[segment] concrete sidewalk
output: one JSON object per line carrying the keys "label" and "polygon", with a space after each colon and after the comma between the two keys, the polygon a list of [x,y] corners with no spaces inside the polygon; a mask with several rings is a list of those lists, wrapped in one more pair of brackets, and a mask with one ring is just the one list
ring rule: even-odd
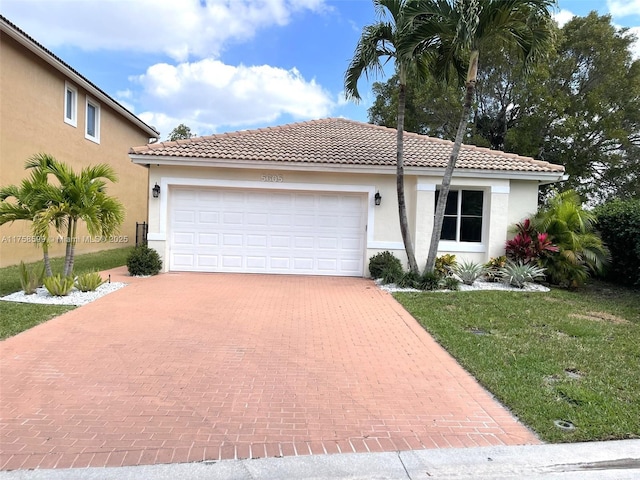
{"label": "concrete sidewalk", "polygon": [[189,479],[194,480],[215,479],[220,480],[253,479],[276,480],[298,479],[302,480],[375,479],[404,480],[431,479],[588,479],[604,479],[628,480],[640,478],[640,440],[617,441],[571,444],[485,447],[460,449],[438,449],[377,453],[320,455],[175,464],[111,468],[88,468],[0,472],[0,480],[91,480],[131,480],[135,479],[156,480]]}

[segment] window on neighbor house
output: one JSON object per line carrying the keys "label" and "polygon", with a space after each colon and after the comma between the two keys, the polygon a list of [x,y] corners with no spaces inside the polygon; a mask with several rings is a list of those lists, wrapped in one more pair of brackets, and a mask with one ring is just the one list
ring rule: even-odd
{"label": "window on neighbor house", "polygon": [[86,123],[85,138],[93,141],[100,144],[100,105],[87,97],[86,108]]}
{"label": "window on neighbor house", "polygon": [[77,126],[77,89],[69,84],[65,83],[65,89],[64,112],[64,122],[75,127]]}
{"label": "window on neighbor house", "polygon": [[[478,243],[482,241],[483,203],[483,191],[477,190],[455,190],[451,189],[447,199],[441,236],[441,240],[461,242],[474,242]],[[436,191],[436,205],[439,197],[439,191]]]}

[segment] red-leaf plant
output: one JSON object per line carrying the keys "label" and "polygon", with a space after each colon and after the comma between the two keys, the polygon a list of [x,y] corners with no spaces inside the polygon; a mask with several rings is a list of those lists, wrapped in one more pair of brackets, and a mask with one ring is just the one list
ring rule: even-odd
{"label": "red-leaf plant", "polygon": [[539,233],[533,228],[529,219],[527,219],[522,223],[516,224],[517,235],[514,238],[506,242],[506,253],[507,257],[515,262],[519,262],[523,264],[536,263],[540,257],[559,251],[558,247],[551,243],[548,233]]}

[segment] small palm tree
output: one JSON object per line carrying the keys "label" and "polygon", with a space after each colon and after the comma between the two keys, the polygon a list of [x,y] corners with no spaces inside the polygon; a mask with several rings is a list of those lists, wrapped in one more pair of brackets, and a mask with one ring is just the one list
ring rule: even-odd
{"label": "small palm tree", "polygon": [[43,250],[43,259],[45,270],[46,277],[52,276],[49,254],[50,239],[49,235],[52,224],[58,232],[62,230],[65,224],[65,215],[44,215],[45,211],[52,207],[51,194],[53,187],[48,184],[46,168],[49,157],[45,154],[36,154],[26,164],[26,168],[31,170],[30,177],[23,180],[19,186],[12,185],[0,188],[0,225],[18,220],[24,220],[32,222],[32,233],[37,239],[36,244],[40,244]]}
{"label": "small palm tree", "polygon": [[117,177],[113,168],[106,164],[101,164],[84,168],[80,174],[76,174],[68,165],[49,157],[46,172],[54,176],[60,185],[60,189],[52,189],[48,191],[51,200],[48,208],[41,213],[43,221],[49,221],[57,217],[63,216],[66,220],[67,227],[65,261],[63,275],[68,277],[73,271],[75,251],[77,240],[77,229],[79,221],[84,221],[91,236],[110,236],[117,232],[124,218],[124,206],[116,199],[105,194],[106,180],[116,183]]}
{"label": "small palm tree", "polygon": [[546,270],[546,274],[553,283],[574,286],[581,284],[587,279],[590,273],[600,273],[609,261],[610,255],[599,236],[595,233],[596,215],[592,212],[583,209],[579,195],[573,189],[558,194],[549,201],[547,206],[540,209],[531,220],[532,226],[538,231],[548,232],[550,239],[559,249],[558,253],[542,257],[540,261]]}
{"label": "small palm tree", "polygon": [[414,73],[423,78],[425,77],[427,70],[426,56],[421,52],[417,52],[413,55],[398,50],[401,44],[412,44],[410,37],[413,35],[413,19],[406,14],[410,0],[373,0],[380,21],[371,25],[365,26],[350,64],[345,74],[345,92],[347,97],[360,100],[357,84],[363,73],[367,75],[382,72],[384,64],[390,61],[395,61],[399,95],[398,101],[396,145],[397,191],[399,217],[401,233],[408,259],[410,271],[418,273],[419,269],[415,256],[415,251],[408,224],[404,187],[403,140],[407,79],[409,74]]}
{"label": "small palm tree", "polygon": [[452,150],[443,178],[435,214],[434,225],[426,267],[427,272],[433,270],[442,228],[446,202],[454,169],[469,120],[476,84],[480,54],[488,45],[512,47],[523,56],[525,71],[545,52],[553,37],[553,23],[550,10],[556,0],[415,0],[408,5],[406,14],[416,23],[408,44],[401,45],[402,51],[413,52],[429,51],[434,66],[434,70],[440,78],[446,79],[459,70],[461,62],[467,66],[462,114]]}

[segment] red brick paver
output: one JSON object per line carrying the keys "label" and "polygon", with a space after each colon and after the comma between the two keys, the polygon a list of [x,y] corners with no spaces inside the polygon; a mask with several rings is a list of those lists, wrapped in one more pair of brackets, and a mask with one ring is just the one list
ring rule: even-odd
{"label": "red brick paver", "polygon": [[111,271],[113,279],[130,282],[128,287],[0,343],[0,469],[114,466],[276,456],[538,443],[536,437],[519,423],[466,373],[390,295],[378,289],[369,279],[353,278],[211,274],[166,274],[144,279],[122,278],[122,270]]}

